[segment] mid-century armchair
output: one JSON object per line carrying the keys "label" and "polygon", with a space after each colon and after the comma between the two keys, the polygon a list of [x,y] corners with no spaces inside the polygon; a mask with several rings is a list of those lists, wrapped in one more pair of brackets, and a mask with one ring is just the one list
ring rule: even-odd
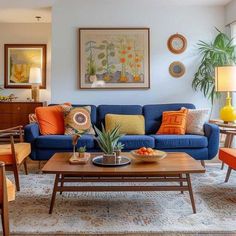
{"label": "mid-century armchair", "polygon": [[[18,127],[14,127],[3,130],[0,130],[0,142],[4,144],[0,144],[0,161],[4,162],[6,170],[13,171],[15,179],[16,187],[17,191],[20,191],[19,174],[19,169],[22,164],[23,164],[25,169],[25,173],[28,174],[27,167],[27,158],[29,155],[31,151],[31,147],[29,143],[24,143],[23,140],[23,127],[21,126],[16,126]],[[17,144],[16,141],[20,141]]]}

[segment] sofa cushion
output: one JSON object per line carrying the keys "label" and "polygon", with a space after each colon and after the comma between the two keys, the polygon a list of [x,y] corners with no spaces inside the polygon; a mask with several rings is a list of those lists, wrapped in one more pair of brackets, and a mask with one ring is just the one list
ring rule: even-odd
{"label": "sofa cushion", "polygon": [[82,107],[62,106],[62,108],[64,115],[65,135],[82,134],[91,134],[95,135],[95,132],[92,126],[91,119],[91,107],[89,106]]}
{"label": "sofa cushion", "polygon": [[132,150],[137,149],[141,147],[149,147],[154,148],[154,138],[150,136],[144,135],[126,135],[119,139],[119,140],[123,145],[124,143],[124,149],[127,150]]}
{"label": "sofa cushion", "polygon": [[185,103],[181,103],[179,104],[163,104],[147,105],[143,106],[143,114],[145,118],[145,128],[146,134],[155,134],[156,132],[160,127],[162,120],[162,113],[165,111],[177,111],[184,107],[188,109],[195,109],[195,107],[193,104]]}
{"label": "sofa cushion", "polygon": [[162,124],[157,132],[157,134],[171,134],[184,135],[186,130],[187,118],[188,109],[183,109],[182,110],[176,111],[167,111],[163,112]]}
{"label": "sofa cushion", "polygon": [[119,126],[119,132],[122,134],[139,135],[143,135],[145,134],[145,130],[144,123],[145,125],[144,116],[142,115],[123,115],[111,114],[107,114],[105,117],[105,127],[107,131],[110,130],[114,129],[115,127]]}
{"label": "sofa cushion", "polygon": [[203,148],[208,146],[208,141],[207,137],[199,135],[149,135],[155,139],[155,148],[160,149],[183,148]]}
{"label": "sofa cushion", "polygon": [[142,106],[138,105],[99,105],[97,109],[98,113],[97,114],[97,125],[100,129],[101,125],[101,123],[105,124],[105,118],[106,114],[112,114],[129,115],[142,115]]}
{"label": "sofa cushion", "polygon": [[[48,135],[46,136],[40,136],[37,138],[35,143],[37,148],[54,149],[72,149],[72,137],[69,135]],[[95,139],[93,135],[83,135],[78,141],[77,147],[79,147],[86,146],[88,150],[89,149],[94,148],[95,143]]]}
{"label": "sofa cushion", "polygon": [[35,112],[39,126],[40,130],[40,133],[43,135],[57,135],[64,134],[64,119],[63,115],[62,108],[59,104],[55,106],[41,107],[37,107],[35,110]]}
{"label": "sofa cushion", "polygon": [[[75,107],[79,107],[90,106],[91,108],[91,122],[93,125],[96,124],[97,118],[97,107],[95,105],[83,104],[72,104],[71,106]],[[48,106],[53,106],[58,104],[51,104]]]}

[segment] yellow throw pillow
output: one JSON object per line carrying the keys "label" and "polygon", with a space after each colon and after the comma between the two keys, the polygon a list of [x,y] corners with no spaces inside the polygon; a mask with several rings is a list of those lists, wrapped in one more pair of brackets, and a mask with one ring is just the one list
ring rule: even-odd
{"label": "yellow throw pillow", "polygon": [[144,116],[142,115],[121,115],[111,114],[107,114],[105,117],[105,127],[107,131],[112,129],[116,127],[118,124],[120,127],[120,132],[121,134],[136,135],[144,135],[145,133],[145,123]]}

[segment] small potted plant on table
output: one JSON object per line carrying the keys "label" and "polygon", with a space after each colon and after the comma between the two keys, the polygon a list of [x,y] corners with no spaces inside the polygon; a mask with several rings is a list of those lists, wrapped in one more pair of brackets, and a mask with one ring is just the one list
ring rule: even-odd
{"label": "small potted plant on table", "polygon": [[113,129],[106,131],[103,125],[102,126],[102,130],[99,130],[96,126],[95,128],[96,134],[97,132],[97,137],[96,139],[98,143],[99,146],[103,152],[103,161],[107,163],[114,163],[116,157],[115,148],[118,142],[119,138],[122,138],[120,137],[124,136],[119,133],[119,126],[117,126]]}
{"label": "small potted plant on table", "polygon": [[82,158],[84,158],[86,153],[86,146],[82,146],[84,147],[80,147],[78,150],[78,152],[79,156],[77,157]]}

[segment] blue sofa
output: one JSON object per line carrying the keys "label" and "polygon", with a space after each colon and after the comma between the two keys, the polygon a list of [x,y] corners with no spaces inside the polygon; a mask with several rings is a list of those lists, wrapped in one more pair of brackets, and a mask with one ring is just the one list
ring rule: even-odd
{"label": "blue sofa", "polygon": [[[162,118],[162,113],[165,111],[179,110],[183,106],[190,109],[195,109],[194,104],[156,104],[154,105],[146,105],[142,106],[138,105],[101,105],[97,106],[91,105],[91,118],[92,124],[98,127],[104,122],[106,114],[119,114],[144,115],[145,119],[145,129],[146,135],[126,135],[119,140],[125,145],[124,151],[128,151],[137,149],[143,146],[154,148],[170,152],[186,152],[194,158],[198,160],[208,160],[214,158],[218,151],[219,141],[219,128],[215,125],[207,123],[204,126],[205,136],[188,134],[184,135],[155,135],[161,124]],[[62,135],[48,135],[46,136],[40,135],[38,124],[30,124],[25,127],[25,141],[31,143],[32,148],[31,157],[32,160],[48,160],[55,152],[67,152],[72,151],[72,142],[70,136]],[[92,135],[83,135],[78,142],[78,147],[84,146],[86,145],[88,152],[95,152],[100,150],[94,136]],[[84,105],[72,105],[75,106],[86,106]]]}

